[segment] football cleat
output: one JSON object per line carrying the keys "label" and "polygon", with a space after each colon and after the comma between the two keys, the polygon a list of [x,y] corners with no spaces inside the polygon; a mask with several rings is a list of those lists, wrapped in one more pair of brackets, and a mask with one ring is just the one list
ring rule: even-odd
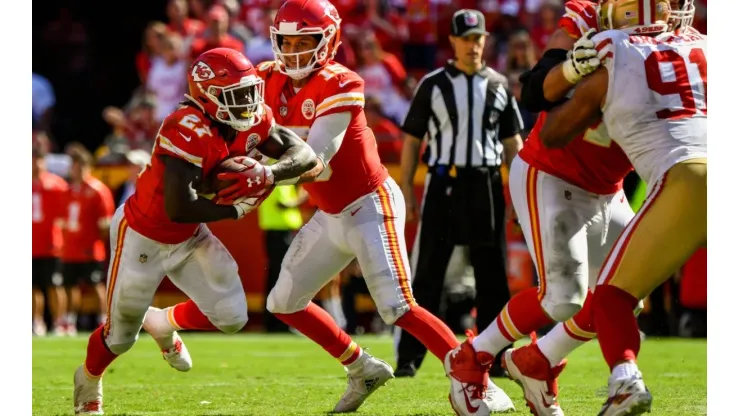
{"label": "football cleat", "polygon": [[164,359],[169,365],[177,370],[182,372],[189,371],[192,367],[192,360],[187,348],[179,335],[169,323],[167,316],[167,311],[153,307],[149,307],[143,323],[143,327],[153,338],[160,348]]}
{"label": "football cleat", "polygon": [[502,413],[516,410],[514,404],[504,391],[494,384],[489,378],[488,371],[492,364],[494,359],[492,355],[486,352],[476,352],[472,345],[472,337],[446,354],[444,362],[445,371],[451,382],[450,392],[448,398],[454,411],[458,416],[479,415],[488,415],[492,413]]}
{"label": "football cleat", "polygon": [[535,342],[522,347],[506,350],[502,358],[503,364],[506,368],[511,379],[515,381],[523,390],[525,400],[532,414],[539,416],[562,416],[565,415],[557,400],[558,387],[557,378],[566,365],[565,359],[557,367],[551,368],[549,360],[543,355]]}
{"label": "football cleat", "polygon": [[368,397],[380,387],[386,384],[387,381],[394,378],[392,367],[384,361],[374,357],[364,350],[359,358],[362,369],[354,374],[348,371],[347,377],[348,381],[347,389],[333,410],[336,413],[354,412],[361,406]]}
{"label": "football cleat", "polygon": [[102,376],[94,377],[88,374],[83,363],[76,371],[74,375],[74,397],[73,399],[75,415],[100,415],[104,414],[102,406],[103,402],[103,395]]}
{"label": "football cleat", "polygon": [[609,378],[609,396],[598,415],[601,416],[615,416],[638,415],[650,412],[652,404],[652,396],[645,386],[641,373],[637,372],[638,373],[630,377],[618,379]]}

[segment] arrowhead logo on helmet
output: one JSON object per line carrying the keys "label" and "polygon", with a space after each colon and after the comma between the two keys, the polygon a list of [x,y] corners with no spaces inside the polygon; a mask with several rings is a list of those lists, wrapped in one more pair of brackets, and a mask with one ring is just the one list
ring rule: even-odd
{"label": "arrowhead logo on helmet", "polygon": [[214,71],[204,62],[200,61],[193,65],[191,75],[194,81],[199,82],[209,80],[215,77]]}

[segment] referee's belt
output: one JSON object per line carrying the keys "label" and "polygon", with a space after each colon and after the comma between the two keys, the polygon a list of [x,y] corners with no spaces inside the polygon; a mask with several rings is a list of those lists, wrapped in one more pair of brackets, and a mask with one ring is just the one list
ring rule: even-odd
{"label": "referee's belt", "polygon": [[457,177],[458,173],[465,174],[465,173],[482,172],[486,172],[495,171],[494,173],[500,172],[500,166],[488,166],[466,167],[458,167],[455,165],[436,165],[429,167],[429,172],[441,177]]}

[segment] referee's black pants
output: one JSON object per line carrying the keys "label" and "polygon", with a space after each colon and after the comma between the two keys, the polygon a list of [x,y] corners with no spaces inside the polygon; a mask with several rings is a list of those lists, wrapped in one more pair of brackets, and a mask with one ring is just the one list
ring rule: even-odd
{"label": "referee's black pants", "polygon": [[[469,180],[459,173],[456,179],[432,172],[425,193],[420,228],[411,258],[414,272],[412,290],[417,303],[439,317],[446,270],[455,245],[468,245],[476,283],[476,325],[480,332],[490,325],[510,299],[506,270],[505,205],[501,177],[498,169],[492,169],[482,178]],[[418,370],[426,353],[424,345],[406,331],[402,331],[397,351],[398,367],[413,363]],[[477,235],[474,227],[483,230],[484,236]],[[485,233],[485,223],[489,224],[490,233]],[[466,180],[465,186],[460,186],[460,180]]]}

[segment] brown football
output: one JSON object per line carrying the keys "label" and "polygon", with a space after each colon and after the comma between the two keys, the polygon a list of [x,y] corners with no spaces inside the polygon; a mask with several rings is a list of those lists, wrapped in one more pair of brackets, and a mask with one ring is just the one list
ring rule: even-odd
{"label": "brown football", "polygon": [[234,184],[234,181],[223,181],[218,179],[217,177],[219,173],[228,172],[239,172],[248,168],[241,161],[246,157],[242,156],[227,158],[223,161],[195,186],[196,192],[201,196],[211,199],[220,191]]}

